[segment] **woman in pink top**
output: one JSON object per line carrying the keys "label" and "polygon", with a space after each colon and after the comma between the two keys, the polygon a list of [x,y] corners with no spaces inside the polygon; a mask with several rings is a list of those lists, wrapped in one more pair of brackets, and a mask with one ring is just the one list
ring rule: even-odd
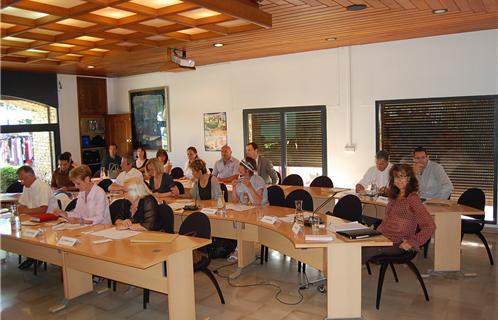
{"label": "woman in pink top", "polygon": [[402,253],[403,251],[414,250],[418,251],[420,247],[431,237],[434,232],[436,227],[429,213],[423,204],[418,194],[418,181],[411,166],[407,164],[396,164],[391,169],[389,175],[389,199],[384,219],[377,230],[394,243],[392,247],[364,247],[362,250],[362,261],[365,263],[374,256],[382,254],[393,255]]}

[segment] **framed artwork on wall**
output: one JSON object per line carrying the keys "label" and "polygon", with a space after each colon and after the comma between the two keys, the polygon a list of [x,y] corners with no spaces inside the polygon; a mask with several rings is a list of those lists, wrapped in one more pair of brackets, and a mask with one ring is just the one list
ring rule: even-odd
{"label": "framed artwork on wall", "polygon": [[226,112],[219,112],[217,113],[204,113],[204,137],[205,151],[220,151],[223,146],[227,144],[227,131]]}
{"label": "framed artwork on wall", "polygon": [[132,128],[134,148],[141,146],[151,150],[157,150],[161,148],[171,152],[170,129],[170,124],[169,87],[160,87],[158,88],[150,88],[133,90],[129,91],[130,101],[130,107],[132,118]]}

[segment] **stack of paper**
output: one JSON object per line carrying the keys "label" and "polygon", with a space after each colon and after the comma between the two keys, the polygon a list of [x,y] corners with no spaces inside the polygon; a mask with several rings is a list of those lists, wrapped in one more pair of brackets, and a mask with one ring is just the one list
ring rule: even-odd
{"label": "stack of paper", "polygon": [[240,204],[227,203],[226,205],[226,209],[228,210],[241,211],[246,211],[255,208],[254,206],[251,206]]}
{"label": "stack of paper", "polygon": [[89,225],[85,225],[66,223],[61,223],[52,227],[52,229],[57,231],[68,230],[74,230],[88,226]]}
{"label": "stack of paper", "polygon": [[217,213],[217,209],[215,208],[202,208],[200,212],[201,212],[208,215],[212,215]]}
{"label": "stack of paper", "polygon": [[172,209],[174,211],[181,210],[186,205],[183,203],[176,202],[168,204]]}
{"label": "stack of paper", "polygon": [[368,227],[361,224],[355,221],[356,222],[351,222],[343,224],[335,225],[334,224],[330,225],[330,229],[332,232],[345,231],[356,230],[369,229]]}
{"label": "stack of paper", "polygon": [[95,232],[92,233],[92,235],[105,237],[108,238],[115,240],[119,240],[131,237],[139,234],[141,232],[129,230],[118,230],[114,227],[111,228]]}
{"label": "stack of paper", "polygon": [[332,235],[318,235],[309,234],[305,235],[305,240],[308,241],[319,241],[326,242],[333,241],[334,239]]}

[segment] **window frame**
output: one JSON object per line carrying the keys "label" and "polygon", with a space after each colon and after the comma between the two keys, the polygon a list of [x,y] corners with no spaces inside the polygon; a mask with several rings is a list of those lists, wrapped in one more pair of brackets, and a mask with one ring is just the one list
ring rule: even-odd
{"label": "window frame", "polygon": [[498,175],[497,171],[498,167],[498,125],[495,124],[498,119],[498,95],[478,95],[476,96],[464,96],[442,97],[426,98],[404,99],[380,100],[376,100],[375,118],[376,126],[375,128],[376,132],[376,150],[380,152],[381,144],[380,146],[381,138],[382,123],[381,114],[381,106],[386,103],[399,103],[436,102],[446,102],[451,99],[455,100],[456,99],[463,101],[467,100],[472,101],[483,99],[495,99],[495,107],[494,111],[495,115],[494,142],[494,156],[493,158],[494,162],[493,166],[494,170],[493,179],[493,220],[485,220],[485,223],[490,224],[498,224],[497,217],[497,209],[498,205],[497,201],[498,185],[497,183],[498,179]]}
{"label": "window frame", "polygon": [[[285,113],[291,112],[320,111],[322,134],[322,175],[326,176],[328,175],[327,154],[327,120],[326,105],[313,105],[311,106],[292,106],[268,108],[257,108],[243,109],[243,128],[244,150],[245,155],[245,146],[250,142],[249,138],[248,115],[252,113],[280,113],[280,134],[281,142],[287,140],[285,128]],[[286,161],[287,147],[287,143],[281,143],[282,146],[280,150],[280,160],[282,171],[282,180],[287,174],[287,166]]]}

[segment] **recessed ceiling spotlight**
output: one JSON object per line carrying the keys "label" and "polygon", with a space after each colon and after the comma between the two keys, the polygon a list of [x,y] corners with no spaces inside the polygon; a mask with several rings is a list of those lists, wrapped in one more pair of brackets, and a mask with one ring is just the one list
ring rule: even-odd
{"label": "recessed ceiling spotlight", "polygon": [[358,11],[363,10],[367,8],[367,5],[363,4],[353,4],[348,6],[345,8],[349,11]]}
{"label": "recessed ceiling spotlight", "polygon": [[92,69],[96,67],[92,65],[88,65],[87,67],[88,69]]}
{"label": "recessed ceiling spotlight", "polygon": [[335,37],[330,37],[325,39],[327,41],[335,41],[338,39]]}
{"label": "recessed ceiling spotlight", "polygon": [[222,43],[214,43],[213,46],[216,47],[222,47],[225,45]]}
{"label": "recessed ceiling spotlight", "polygon": [[448,10],[443,8],[441,9],[436,9],[432,11],[434,15],[435,14],[443,14],[448,12]]}

